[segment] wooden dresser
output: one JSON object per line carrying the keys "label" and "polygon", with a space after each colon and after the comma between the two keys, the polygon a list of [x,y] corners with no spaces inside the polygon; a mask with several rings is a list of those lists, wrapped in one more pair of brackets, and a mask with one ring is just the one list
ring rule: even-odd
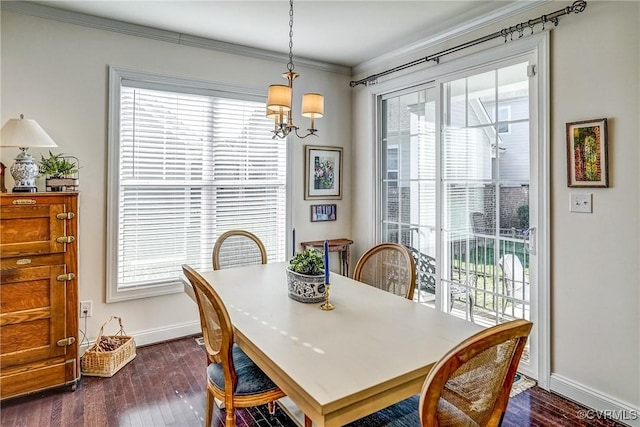
{"label": "wooden dresser", "polygon": [[69,385],[74,390],[80,375],[78,352],[77,240],[78,203],[78,193],[50,192],[46,193],[13,193],[1,195],[0,232],[0,400],[57,386]]}

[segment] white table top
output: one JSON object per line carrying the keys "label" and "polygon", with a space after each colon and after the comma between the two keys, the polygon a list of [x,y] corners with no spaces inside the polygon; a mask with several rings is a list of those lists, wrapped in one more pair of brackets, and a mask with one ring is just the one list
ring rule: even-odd
{"label": "white table top", "polygon": [[332,311],[319,310],[320,304],[302,304],[287,296],[286,263],[274,263],[202,273],[204,277],[219,294],[225,303],[236,331],[236,340],[243,349],[317,425],[341,425],[366,415],[419,392],[423,381],[432,365],[457,344],[480,330],[479,326],[336,274],[331,273],[330,301],[336,308]]}

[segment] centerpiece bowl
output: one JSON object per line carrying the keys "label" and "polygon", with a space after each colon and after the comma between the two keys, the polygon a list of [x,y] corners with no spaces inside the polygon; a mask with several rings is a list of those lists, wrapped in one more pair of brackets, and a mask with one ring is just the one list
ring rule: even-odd
{"label": "centerpiece bowl", "polygon": [[323,302],[325,298],[324,267],[324,263],[318,251],[313,249],[309,249],[296,254],[290,261],[286,270],[287,274],[288,294],[290,298],[303,303],[316,303]]}

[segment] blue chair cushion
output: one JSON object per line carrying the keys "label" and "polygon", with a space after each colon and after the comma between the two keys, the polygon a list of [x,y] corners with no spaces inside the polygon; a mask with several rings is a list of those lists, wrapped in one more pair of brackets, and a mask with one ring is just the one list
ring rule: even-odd
{"label": "blue chair cushion", "polygon": [[[238,379],[236,389],[234,394],[239,396],[246,395],[252,395],[267,392],[278,388],[264,372],[234,343],[232,350],[232,355],[236,372]],[[221,364],[210,363],[207,368],[208,380],[221,390],[225,390],[224,377],[224,373]]]}

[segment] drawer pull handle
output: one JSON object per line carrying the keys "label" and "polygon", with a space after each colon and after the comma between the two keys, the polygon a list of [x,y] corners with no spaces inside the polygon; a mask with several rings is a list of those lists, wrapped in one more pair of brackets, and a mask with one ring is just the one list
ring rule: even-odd
{"label": "drawer pull handle", "polygon": [[12,201],[13,206],[14,205],[34,205],[36,204],[36,200],[32,199],[16,199]]}
{"label": "drawer pull handle", "polygon": [[70,220],[74,218],[75,216],[76,215],[72,212],[66,212],[64,213],[60,213],[56,215],[57,219],[63,220],[65,219]]}
{"label": "drawer pull handle", "polygon": [[72,280],[75,278],[75,274],[73,273],[65,273],[67,274],[62,274],[57,276],[57,280],[62,282]]}
{"label": "drawer pull handle", "polygon": [[16,265],[26,265],[31,264],[31,259],[30,259],[24,258],[26,259],[20,259],[16,261]]}
{"label": "drawer pull handle", "polygon": [[71,243],[75,240],[74,236],[64,236],[56,238],[56,241],[59,243]]}
{"label": "drawer pull handle", "polygon": [[61,347],[72,345],[74,342],[75,344],[75,337],[68,337],[57,341],[57,345]]}

